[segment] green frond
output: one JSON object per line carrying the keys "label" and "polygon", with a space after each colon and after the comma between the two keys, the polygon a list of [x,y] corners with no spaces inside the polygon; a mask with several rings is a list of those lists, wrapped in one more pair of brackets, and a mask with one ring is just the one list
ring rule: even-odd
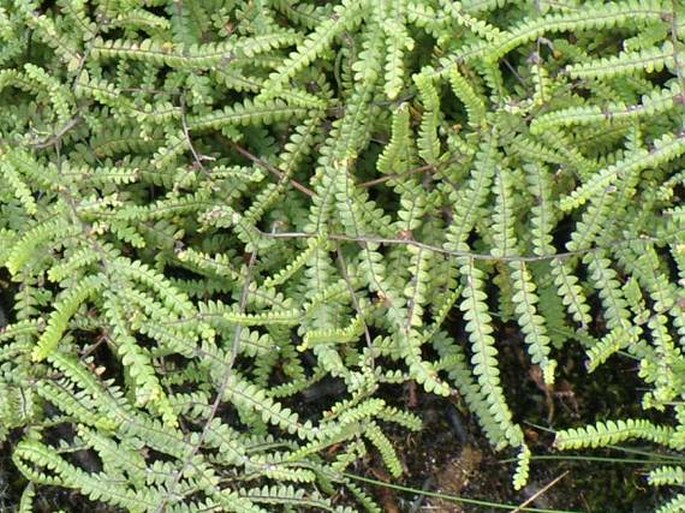
{"label": "green frond", "polygon": [[535,91],[532,98],[532,103],[537,106],[545,105],[551,100],[553,83],[547,69],[538,62],[533,62],[531,66],[531,76],[535,87]]}
{"label": "green frond", "polygon": [[593,198],[602,196],[617,180],[631,180],[634,175],[645,169],[657,167],[664,163],[679,157],[685,153],[685,135],[674,137],[669,133],[654,142],[652,150],[637,150],[632,154],[632,158],[618,162],[599,171],[588,181],[578,188],[569,196],[561,200],[560,205],[561,210],[569,210],[577,208]]}
{"label": "green frond", "polygon": [[36,14],[31,7],[31,2],[13,2],[19,11],[24,18],[27,25],[32,28],[37,38],[53,49],[66,67],[69,72],[75,72],[81,64],[84,57],[82,50],[82,42],[60,31],[55,21],[44,14]]}
{"label": "green frond", "polygon": [[18,513],[31,513],[35,511],[34,506],[34,501],[36,492],[35,487],[33,482],[28,483],[22,493],[19,505]]}
{"label": "green frond", "polygon": [[[155,496],[151,494],[147,497],[142,494],[137,494],[133,491],[123,486],[113,486],[111,482],[104,481],[98,474],[91,474],[79,469],[62,459],[56,451],[47,445],[34,441],[22,441],[18,446],[14,454],[14,462],[26,475],[31,477],[34,482],[42,482],[43,484],[60,485],[70,488],[80,489],[93,500],[101,499],[111,504],[127,508],[130,511],[141,511],[150,510],[155,507]],[[51,478],[46,474],[32,468],[34,465],[56,476]]]}
{"label": "green frond", "polygon": [[369,495],[369,494],[352,482],[348,482],[344,484],[350,491],[354,496],[361,504],[368,513],[383,513],[379,506],[376,505],[374,501]]}
{"label": "green frond", "polygon": [[357,316],[344,328],[321,330],[315,330],[309,331],[304,334],[302,343],[298,347],[298,351],[304,351],[313,347],[319,344],[343,344],[355,341],[361,336],[364,331],[364,321],[362,317]]}
{"label": "green frond", "polygon": [[58,283],[72,277],[83,270],[99,262],[102,256],[94,252],[90,248],[84,247],[78,249],[72,254],[52,267],[48,272],[48,277],[50,281]]}
{"label": "green frond", "polygon": [[40,409],[34,389],[22,386],[21,387],[10,385],[0,380],[0,391],[2,394],[0,397],[0,416],[3,420],[3,424],[0,427],[0,441],[5,442],[11,429],[19,427],[36,420]]}
{"label": "green frond", "polygon": [[225,127],[268,124],[274,122],[305,118],[313,109],[300,106],[291,106],[280,100],[258,103],[247,100],[241,104],[237,103],[215,112],[191,117],[188,120],[188,129],[193,130],[221,129]]}
{"label": "green frond", "polygon": [[72,317],[88,298],[92,297],[104,288],[106,283],[102,276],[93,275],[84,279],[77,285],[58,297],[53,310],[48,318],[46,328],[38,340],[32,354],[32,361],[42,361],[51,353],[55,351],[67,328]]}
{"label": "green frond", "polygon": [[496,169],[492,189],[493,194],[495,197],[495,205],[492,214],[492,232],[493,246],[491,250],[491,255],[499,257],[509,257],[516,254],[516,247],[515,224],[516,220],[513,202],[511,201],[513,184],[513,176],[509,169],[503,169],[498,165]]}
{"label": "green frond", "polygon": [[585,292],[579,283],[579,279],[572,271],[568,263],[561,259],[555,258],[550,262],[551,272],[554,277],[554,282],[564,305],[566,306],[574,321],[580,324],[583,329],[587,328],[590,324],[592,320],[590,313],[590,308],[586,297]]}
{"label": "green frond", "polygon": [[640,98],[641,103],[619,103],[613,102],[600,105],[574,106],[543,114],[537,117],[530,125],[531,134],[540,135],[553,128],[564,128],[610,122],[617,125],[622,122],[643,118],[651,118],[670,110],[681,103],[682,87],[677,81],[673,81],[663,90],[654,90]]}
{"label": "green frond", "polygon": [[583,9],[570,10],[530,19],[525,19],[509,30],[499,34],[493,41],[482,44],[483,49],[477,47],[477,51],[483,51],[487,46],[486,60],[493,62],[498,60],[515,48],[540,37],[546,33],[571,30],[578,31],[604,29],[612,28],[628,19],[633,23],[642,25],[653,22],[659,22],[663,13],[670,11],[660,0],[629,0],[607,4],[593,2]]}
{"label": "green frond", "polygon": [[278,96],[283,89],[287,89],[288,82],[299,72],[305,68],[313,61],[332,43],[333,39],[360,22],[362,17],[366,10],[366,2],[359,0],[349,0],[334,8],[333,13],[299,44],[296,51],[292,52],[270,76],[264,87],[262,94],[265,98]]}
{"label": "green frond", "polygon": [[685,469],[679,466],[661,466],[650,471],[648,475],[648,482],[652,485],[656,486],[675,485],[681,485],[685,484]]}
{"label": "green frond", "polygon": [[662,410],[666,405],[677,399],[680,395],[680,390],[683,385],[682,372],[675,369],[682,369],[684,364],[682,352],[679,347],[675,345],[673,338],[669,332],[669,320],[665,315],[657,314],[651,317],[647,323],[658,360],[652,363],[645,358],[641,374],[647,382],[654,383],[654,388],[643,397],[643,404]]}
{"label": "green frond", "polygon": [[409,105],[406,103],[401,103],[393,113],[391,132],[391,138],[389,142],[383,150],[377,161],[377,167],[380,172],[386,174],[396,173],[407,170],[413,162],[412,153],[413,140],[410,125],[410,118]]}
{"label": "green frond", "polygon": [[92,447],[103,462],[103,470],[111,472],[124,473],[131,479],[131,483],[137,488],[144,487],[146,480],[146,464],[143,455],[136,451],[134,446],[123,443],[118,443],[114,440],[99,433],[98,431],[79,426],[78,433],[78,437],[83,440],[88,447]]}
{"label": "green frond", "polygon": [[326,248],[328,241],[323,237],[317,237],[315,238],[311,238],[307,243],[307,248],[303,251],[290,263],[283,269],[274,275],[267,277],[264,283],[264,287],[273,287],[281,285],[293,276],[297,272],[304,267],[315,252],[323,248]]}
{"label": "green frond", "polygon": [[120,298],[113,294],[106,294],[104,313],[112,328],[111,335],[111,341],[115,348],[128,375],[132,381],[136,405],[153,408],[161,414],[165,422],[174,427],[178,424],[176,416],[156,373],[149,352],[142,348],[127,326],[126,318],[136,314],[127,310],[122,303]]}
{"label": "green frond", "polygon": [[464,105],[467,112],[469,125],[475,129],[483,127],[486,122],[486,108],[484,100],[471,85],[467,79],[461,74],[456,66],[450,70],[448,77],[451,87],[454,93]]}
{"label": "green frond", "polygon": [[110,270],[116,275],[127,278],[133,282],[137,282],[153,291],[170,312],[174,312],[180,317],[192,317],[196,311],[194,306],[185,294],[177,290],[162,276],[155,271],[139,261],[130,261],[122,256],[109,263]]}
{"label": "green frond", "polygon": [[99,417],[98,406],[87,394],[74,392],[68,384],[60,383],[59,385],[49,382],[39,385],[36,389],[36,393],[46,401],[60,405],[60,409],[78,419],[80,423],[91,426],[94,426],[104,431],[114,431],[118,425],[108,418]]}
{"label": "green frond", "polygon": [[464,318],[467,322],[465,328],[469,336],[473,354],[471,361],[473,365],[473,372],[484,395],[490,412],[504,435],[507,445],[520,446],[523,439],[523,434],[519,426],[515,425],[501,386],[496,356],[498,354],[493,336],[492,320],[485,302],[486,296],[482,289],[482,280],[483,274],[474,264],[473,260],[469,259],[461,265],[460,270],[466,282],[462,293],[463,299],[459,307],[464,313]]}
{"label": "green frond", "polygon": [[373,421],[368,423],[364,427],[364,436],[368,438],[381,455],[383,462],[390,472],[392,476],[397,477],[401,476],[403,472],[402,464],[390,440],[384,434],[377,424]]}
{"label": "green frond", "polygon": [[[110,21],[112,27],[128,27],[132,29],[136,28],[139,30],[143,30],[149,33],[163,33],[170,29],[170,23],[168,19],[154,14],[142,8],[133,8],[123,13],[121,13],[114,19]],[[93,29],[93,37],[97,32]]]}
{"label": "green frond", "polygon": [[[313,483],[316,479],[316,474],[312,470],[299,468],[290,468],[276,464],[269,464],[263,473],[264,477],[280,481],[290,481],[296,483]],[[305,491],[300,488],[299,490],[303,492]]]}
{"label": "green frond", "polygon": [[567,66],[565,70],[572,79],[599,79],[606,80],[618,76],[623,76],[627,74],[648,73],[660,72],[665,67],[673,69],[675,65],[675,54],[672,41],[665,41],[660,48],[649,48],[631,52],[622,52],[618,56],[601,59],[597,62],[593,61],[585,63]]}
{"label": "green frond", "polygon": [[448,2],[441,2],[441,6],[458,25],[464,27],[470,32],[477,36],[479,41],[494,41],[501,35],[501,31],[496,27],[477,17],[472,15],[473,9],[466,9],[461,5]]}
{"label": "green frond", "polygon": [[588,371],[592,372],[600,365],[605,362],[613,355],[626,346],[632,339],[633,341],[638,338],[629,334],[619,329],[609,332],[600,339],[596,341],[586,349],[586,354],[588,358],[585,365]]}
{"label": "green frond", "polygon": [[561,449],[575,449],[591,447],[603,447],[609,445],[615,445],[622,442],[634,439],[646,440],[661,444],[668,445],[673,432],[671,428],[657,425],[647,420],[641,419],[627,419],[615,421],[611,420],[584,427],[558,431],[555,436],[554,447]]}
{"label": "green frond", "polygon": [[32,192],[26,182],[17,169],[12,166],[6,157],[0,163],[0,179],[5,182],[7,188],[12,190],[16,198],[17,198],[28,215],[35,215],[38,208]]}
{"label": "green frond", "polygon": [[410,275],[413,276],[412,282],[408,284],[404,291],[408,306],[409,312],[406,330],[422,326],[423,322],[424,307],[428,301],[427,291],[430,278],[430,267],[432,258],[432,254],[420,248],[408,246],[408,250],[412,255],[412,259],[409,268]]}
{"label": "green frond", "polygon": [[547,334],[544,319],[538,312],[536,305],[539,300],[535,290],[535,286],[527,269],[525,263],[517,261],[511,261],[510,266],[513,271],[511,276],[514,288],[514,293],[512,300],[514,304],[518,322],[525,336],[525,340],[529,347],[528,349],[532,362],[540,366],[542,370],[545,383],[550,385],[554,383],[554,371],[557,363],[549,357],[551,349],[550,338]]}
{"label": "green frond", "polygon": [[383,409],[379,410],[375,415],[381,420],[387,422],[391,422],[415,432],[421,431],[422,425],[422,420],[418,416],[411,412],[405,411],[391,406],[385,405]]}
{"label": "green frond", "polygon": [[69,223],[63,218],[59,217],[38,223],[30,229],[26,231],[19,241],[15,243],[6,260],[5,265],[12,275],[17,275],[31,260],[36,261],[36,255],[41,253],[43,248],[56,239],[62,240],[80,235],[80,227]]}
{"label": "green frond", "polygon": [[594,253],[588,253],[584,259],[591,274],[590,277],[591,282],[598,291],[604,307],[604,311],[605,321],[609,329],[620,329],[625,332],[629,332],[632,324],[630,321],[631,317],[626,300],[620,286],[617,273],[611,266],[611,261],[605,255]]}
{"label": "green frond", "polygon": [[528,481],[531,456],[532,456],[531,452],[527,445],[523,444],[520,449],[517,455],[517,467],[512,481],[514,489],[519,490],[523,488]]}
{"label": "green frond", "polygon": [[480,145],[467,182],[459,191],[452,193],[453,221],[448,228],[446,248],[455,251],[466,251],[470,249],[466,243],[469,235],[479,218],[485,211],[483,204],[486,200],[496,171],[495,153],[496,149],[496,138],[494,134],[487,134]]}
{"label": "green frond", "polygon": [[304,439],[311,438],[312,435],[307,424],[301,424],[298,419],[298,415],[287,408],[283,408],[279,403],[272,400],[265,391],[233,374],[227,381],[224,387],[224,398],[233,402],[236,406],[249,412],[254,411],[261,415],[263,421],[279,426],[290,434],[295,434]]}
{"label": "green frond", "polygon": [[386,407],[386,401],[380,398],[372,398],[355,405],[353,401],[342,401],[338,403],[331,408],[331,412],[327,419],[329,421],[336,421],[341,426],[352,425],[356,426],[366,420],[374,416]]}
{"label": "green frond", "polygon": [[410,22],[415,23],[417,26],[424,27],[432,26],[436,20],[436,14],[432,5],[421,2],[408,1],[406,6],[407,18]]}
{"label": "green frond", "polygon": [[552,255],[555,251],[552,233],[557,217],[551,201],[552,182],[546,168],[542,166],[532,164],[525,167],[528,188],[534,195],[536,203],[531,210],[532,217],[531,220],[532,241],[534,253],[539,256]]}
{"label": "green frond", "polygon": [[411,330],[403,343],[402,351],[405,355],[405,360],[409,369],[409,375],[429,393],[444,396],[448,396],[450,392],[450,386],[440,378],[435,365],[421,356],[421,347],[422,337],[415,330]]}
{"label": "green frond", "polygon": [[385,77],[384,92],[390,100],[395,100],[405,86],[406,74],[404,63],[405,57],[405,52],[413,50],[415,44],[413,39],[408,33],[404,24],[406,15],[406,1],[386,3],[375,3],[373,15],[378,26],[383,30],[385,37],[386,56],[384,69]]}
{"label": "green frond", "polygon": [[683,511],[685,508],[685,494],[681,493],[670,499],[666,503],[661,505],[656,511],[655,513],[677,513]]}
{"label": "green frond", "polygon": [[[235,51],[235,46],[232,42],[197,44],[186,46],[169,41],[159,41],[151,38],[138,41],[125,40],[121,39],[107,40],[97,37],[90,46],[91,55],[95,58],[117,58],[148,62],[158,65],[167,65],[173,68],[184,69],[201,69],[219,65],[223,62],[230,60],[233,51]],[[292,36],[286,38],[286,42],[291,42]]]}
{"label": "green frond", "polygon": [[[81,362],[71,356],[59,351],[54,351],[47,357],[48,361],[63,373],[86,394],[91,397],[91,404],[97,405],[101,418],[96,425],[109,426],[120,426],[131,420],[130,409],[122,403],[120,390],[104,384]],[[88,417],[84,417],[84,424],[88,425]]]}
{"label": "green frond", "polygon": [[440,159],[441,149],[441,145],[438,135],[438,129],[441,121],[440,108],[440,102],[437,90],[432,80],[432,69],[426,69],[413,77],[416,86],[424,109],[419,130],[419,135],[417,139],[418,152],[422,159],[431,164],[437,164]]}
{"label": "green frond", "polygon": [[238,493],[243,496],[257,503],[272,504],[280,504],[286,506],[293,506],[308,507],[320,511],[335,511],[332,506],[329,500],[322,497],[317,493],[305,496],[303,490],[296,490],[293,486],[277,485],[272,486],[265,486],[261,488],[257,488],[242,490]]}
{"label": "green frond", "polygon": [[[68,465],[60,459],[57,453],[38,442],[24,441],[23,445],[14,452],[13,462],[22,473],[33,482],[38,484],[59,485],[64,484],[60,476],[51,476],[46,473],[33,468],[33,464],[45,466],[49,464],[49,469],[64,472]],[[28,459],[28,462],[23,461]]]}
{"label": "green frond", "polygon": [[[630,270],[637,279],[629,284],[638,290],[632,292],[636,294],[643,287],[649,297],[654,302],[653,311],[659,314],[665,313],[673,308],[678,300],[678,289],[676,284],[669,281],[665,267],[659,258],[657,252],[652,244],[642,244],[638,243],[624,251],[619,252],[621,264]],[[628,296],[628,290],[624,293]]]}
{"label": "green frond", "polygon": [[208,254],[196,250],[192,248],[186,248],[177,252],[176,255],[179,260],[193,270],[210,276],[215,279],[228,279],[234,281],[242,282],[239,272],[235,265],[231,260],[231,255],[227,254],[217,254],[212,257]]}
{"label": "green frond", "polygon": [[301,317],[301,311],[298,309],[290,309],[288,310],[276,311],[258,314],[245,314],[230,310],[224,310],[221,314],[221,318],[226,321],[243,326],[248,326],[281,325],[292,326],[297,325]]}

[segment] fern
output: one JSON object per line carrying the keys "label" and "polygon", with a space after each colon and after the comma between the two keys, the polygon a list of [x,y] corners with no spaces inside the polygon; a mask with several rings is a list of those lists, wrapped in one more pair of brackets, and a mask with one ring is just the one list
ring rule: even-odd
{"label": "fern", "polygon": [[[347,474],[376,454],[395,479],[404,473],[396,434],[422,429],[419,416],[384,401],[410,380],[436,396],[459,393],[493,447],[517,454],[512,485],[524,488],[533,456],[518,420],[523,418],[502,381],[501,339],[521,347],[522,361],[541,367],[546,384],[553,384],[557,356],[581,351],[589,372],[626,354],[638,361],[645,390],[640,407],[664,411],[660,425],[642,418],[619,419],[558,431],[556,449],[599,447],[638,440],[680,451],[683,446],[683,346],[685,327],[681,282],[685,277],[685,217],[682,206],[683,104],[682,8],[665,0],[578,1],[572,6],[550,3],[401,0],[394,2],[182,1],[7,1],[0,11],[0,287],[11,308],[0,317],[0,437],[28,484],[18,493],[21,511],[37,511],[43,494],[63,487],[108,507],[131,511],[381,511],[375,499]],[[652,471],[654,485],[681,485],[676,467]],[[332,380],[337,386],[329,404],[301,400]],[[683,498],[675,495],[661,510],[677,510]]]}

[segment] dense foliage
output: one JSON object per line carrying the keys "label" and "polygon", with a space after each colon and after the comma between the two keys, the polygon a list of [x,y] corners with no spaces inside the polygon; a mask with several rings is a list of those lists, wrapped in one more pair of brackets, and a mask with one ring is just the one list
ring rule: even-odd
{"label": "dense foliage", "polygon": [[[533,2],[423,0],[315,2],[215,0],[60,0],[53,2],[0,0],[0,250],[9,322],[0,335],[0,437],[26,481],[20,511],[33,511],[36,492],[45,487],[72,488],[94,501],[131,511],[381,511],[369,494],[345,473],[370,451],[379,454],[393,477],[404,471],[387,429],[420,430],[420,418],[387,402],[377,391],[415,381],[431,394],[461,394],[493,446],[518,454],[512,486],[525,485],[531,453],[500,381],[498,342],[507,323],[517,325],[526,353],[551,390],[555,383],[556,351],[580,340],[591,371],[620,351],[639,359],[640,376],[648,386],[642,407],[665,412],[663,424],[644,418],[617,419],[557,433],[558,448],[596,446],[640,438],[679,452],[685,447],[685,362],[680,348],[685,341],[685,170],[685,11],[677,0]],[[651,483],[685,485],[685,469],[671,466],[651,472]],[[342,384],[331,405],[304,400],[321,382]],[[685,508],[685,495],[676,495],[661,511]]]}

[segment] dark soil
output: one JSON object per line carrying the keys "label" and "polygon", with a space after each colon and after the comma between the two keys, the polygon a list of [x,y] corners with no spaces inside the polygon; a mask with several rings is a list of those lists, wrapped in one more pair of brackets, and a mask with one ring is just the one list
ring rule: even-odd
{"label": "dark soil", "polygon": [[[593,450],[560,452],[553,449],[554,430],[579,426],[601,420],[646,416],[640,407],[640,382],[634,360],[618,355],[590,375],[586,372],[582,357],[584,349],[571,345],[559,358],[558,375],[554,390],[546,390],[538,377],[538,368],[528,365],[523,346],[512,341],[500,347],[500,366],[503,384],[512,410],[524,429],[528,445],[534,454],[528,486],[516,493],[511,485],[515,454],[505,451],[496,454],[489,445],[474,418],[470,417],[458,397],[441,398],[414,390],[415,412],[424,419],[424,428],[420,433],[395,437],[394,441],[404,460],[407,471],[401,485],[416,489],[443,493],[500,505],[523,506],[545,510],[587,512],[651,512],[667,497],[646,484],[645,473],[654,465],[647,456],[637,456],[618,450]],[[508,510],[492,506],[449,501],[387,489],[375,492],[385,511],[396,513],[434,512],[441,513],[464,513]],[[376,462],[367,469],[367,476],[385,481],[381,462]],[[587,457],[621,460],[638,459],[645,463],[588,460]],[[655,447],[632,447],[656,455]]]}

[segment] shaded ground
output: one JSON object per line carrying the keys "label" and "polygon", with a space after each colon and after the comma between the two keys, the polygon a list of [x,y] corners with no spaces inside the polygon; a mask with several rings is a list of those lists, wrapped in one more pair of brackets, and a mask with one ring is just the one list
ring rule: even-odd
{"label": "shaded ground", "polygon": [[[500,357],[503,383],[512,409],[525,429],[527,441],[537,459],[533,460],[529,485],[520,492],[513,492],[511,481],[514,465],[512,453],[494,453],[473,418],[469,416],[458,398],[440,398],[415,390],[415,410],[424,420],[424,430],[420,433],[395,437],[394,441],[406,464],[407,475],[401,484],[413,488],[446,493],[492,503],[522,505],[541,509],[586,512],[603,512],[607,511],[638,512],[653,511],[668,495],[647,485],[644,472],[650,468],[646,456],[634,456],[618,450],[591,450],[560,453],[552,448],[553,436],[552,430],[578,426],[600,420],[644,415],[639,406],[641,381],[637,378],[637,368],[632,360],[617,355],[593,374],[588,374],[578,356],[585,353],[580,347],[571,347],[559,359],[559,373],[555,391],[546,391],[538,378],[537,369],[528,365],[520,344],[504,343]],[[394,490],[377,491],[376,495],[388,512],[413,513],[423,512],[456,513],[504,511],[493,506],[456,503]],[[367,471],[368,476],[385,480],[381,463],[375,462]],[[624,459],[639,459],[646,464],[582,459],[589,457]],[[642,447],[646,452],[655,453],[656,448]]]}

